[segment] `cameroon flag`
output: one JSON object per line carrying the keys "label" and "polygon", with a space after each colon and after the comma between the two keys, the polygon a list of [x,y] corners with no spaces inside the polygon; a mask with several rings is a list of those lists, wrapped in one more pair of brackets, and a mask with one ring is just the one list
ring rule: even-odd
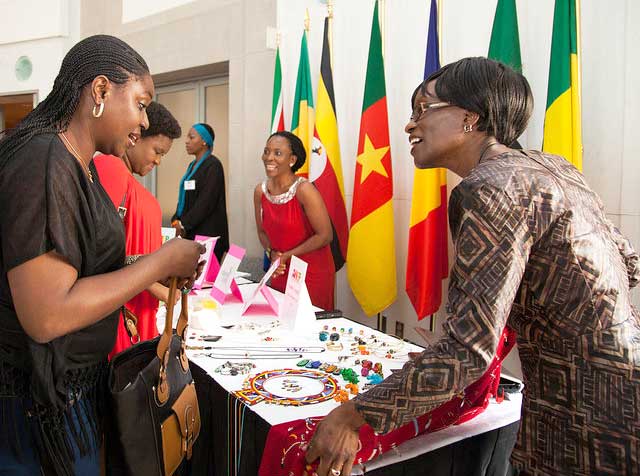
{"label": "cameroon flag", "polygon": [[359,136],[358,153],[356,164],[350,234],[347,255],[347,276],[354,295],[366,314],[370,316],[380,312],[394,302],[397,296],[393,207],[392,202],[393,188],[384,69],[380,28],[378,17],[378,1],[374,9]]}
{"label": "cameroon flag", "polygon": [[279,45],[276,52],[276,58],[274,74],[274,81],[272,105],[271,128],[271,134],[277,131],[281,131],[285,130],[284,121],[282,87],[282,75],[279,49]]}
{"label": "cameroon flag", "polygon": [[310,177],[323,198],[331,220],[333,229],[333,237],[331,248],[336,271],[342,268],[345,262],[349,231],[345,202],[342,170],[336,113],[332,71],[329,27],[330,18],[326,17],[324,27],[324,36],[317,96],[317,108],[315,133],[310,165]]}
{"label": "cameroon flag", "polygon": [[[306,31],[304,31],[301,42],[300,58],[299,62],[293,108],[291,129],[293,133],[301,139],[307,153],[307,157],[311,157],[311,149],[314,133],[313,129],[314,125],[313,93],[312,88]],[[301,176],[308,177],[309,171],[309,159],[305,163],[296,173]]]}
{"label": "cameroon flag", "polygon": [[576,0],[556,0],[555,4],[546,113],[544,123],[543,146],[544,151],[562,156],[575,165],[578,169],[582,170],[581,109],[579,79],[579,69],[576,4]]}
{"label": "cameroon flag", "polygon": [[[442,299],[442,282],[448,275],[447,198],[446,170],[441,168],[433,169],[415,169],[414,176],[410,222],[406,276],[406,292],[417,314],[419,320],[434,313],[439,309]],[[424,73],[425,78],[440,68],[437,23],[437,8],[436,1],[432,0],[431,4]]]}

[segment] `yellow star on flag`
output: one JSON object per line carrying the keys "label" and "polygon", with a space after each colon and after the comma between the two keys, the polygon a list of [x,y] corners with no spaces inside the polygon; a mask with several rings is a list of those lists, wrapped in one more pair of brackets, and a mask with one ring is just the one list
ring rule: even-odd
{"label": "yellow star on flag", "polygon": [[368,134],[365,134],[365,140],[363,153],[357,156],[357,160],[361,165],[362,167],[360,183],[362,184],[372,172],[376,172],[383,176],[388,178],[388,174],[381,161],[388,151],[390,146],[381,147],[376,149],[369,138]]}

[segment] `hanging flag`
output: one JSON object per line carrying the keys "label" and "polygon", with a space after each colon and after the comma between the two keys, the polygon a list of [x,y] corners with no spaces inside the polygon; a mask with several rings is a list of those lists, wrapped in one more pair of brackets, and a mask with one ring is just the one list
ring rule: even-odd
{"label": "hanging flag", "polygon": [[271,126],[271,133],[284,130],[285,129],[283,107],[282,84],[282,75],[280,58],[279,45],[276,52],[276,58],[274,76],[274,81],[272,105]]}
{"label": "hanging flag", "polygon": [[[414,170],[414,177],[410,222],[406,276],[406,292],[415,309],[419,320],[436,312],[440,307],[442,300],[442,280],[448,276],[447,198],[446,170],[441,168]],[[431,1],[424,74],[425,79],[432,73],[440,68],[437,23],[438,18],[436,0]]]}
{"label": "hanging flag", "polygon": [[392,204],[393,186],[384,69],[380,28],[378,17],[378,2],[376,1],[374,9],[365,85],[355,174],[351,224],[347,255],[347,276],[354,295],[366,314],[370,316],[380,312],[394,302],[397,296],[393,208]]}
{"label": "hanging flag", "polygon": [[317,96],[316,124],[310,164],[310,178],[324,199],[333,226],[333,238],[331,246],[336,271],[342,268],[345,262],[349,231],[344,195],[343,179],[335,104],[332,70],[330,38],[329,34],[330,18],[326,17],[324,27],[324,36]]}
{"label": "hanging flag", "polygon": [[544,124],[543,145],[543,151],[563,156],[580,170],[582,169],[581,111],[579,81],[579,67],[576,4],[576,0],[556,0],[555,3],[549,77],[547,101]]}
{"label": "hanging flag", "polygon": [[516,0],[498,0],[496,8],[489,47],[488,58],[493,59],[509,66],[513,69],[521,73],[522,69],[516,4]]}
{"label": "hanging flag", "polygon": [[[293,108],[291,129],[293,133],[301,139],[307,153],[307,158],[311,157],[311,146],[314,134],[314,117],[312,84],[310,74],[310,69],[307,40],[307,33],[305,29],[302,36],[301,46]],[[307,160],[303,166],[296,172],[297,175],[308,177],[309,169],[309,160]]]}

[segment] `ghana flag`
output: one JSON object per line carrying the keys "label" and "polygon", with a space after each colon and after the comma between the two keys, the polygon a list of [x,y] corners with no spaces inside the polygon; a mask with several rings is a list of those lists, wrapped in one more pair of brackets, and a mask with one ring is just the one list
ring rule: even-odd
{"label": "ghana flag", "polygon": [[370,316],[380,312],[394,302],[397,296],[393,206],[392,202],[393,188],[385,82],[381,35],[378,14],[378,1],[374,8],[359,136],[358,153],[355,170],[351,225],[347,255],[347,276],[354,295],[365,313]]}
{"label": "ghana flag", "polygon": [[543,145],[544,151],[562,156],[575,165],[578,169],[582,170],[581,110],[580,99],[578,46],[576,4],[576,0],[556,0],[555,3],[549,77],[547,101],[544,124]]}

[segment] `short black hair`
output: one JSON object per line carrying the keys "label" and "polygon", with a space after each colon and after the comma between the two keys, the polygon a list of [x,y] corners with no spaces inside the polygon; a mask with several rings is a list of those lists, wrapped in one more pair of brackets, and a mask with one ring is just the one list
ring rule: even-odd
{"label": "short black hair", "polygon": [[51,91],[46,98],[17,125],[13,130],[6,132],[0,141],[0,169],[34,136],[41,134],[65,132],[80,102],[83,89],[99,75],[104,75],[114,84],[124,84],[132,78],[140,78],[149,75],[149,69],[145,61],[133,48],[123,41],[110,35],[95,35],[86,38],[74,45],[65,56]]}
{"label": "short black hair", "polygon": [[146,110],[147,116],[148,116],[149,126],[147,129],[143,129],[141,135],[143,138],[157,135],[163,135],[171,139],[176,139],[180,137],[182,133],[181,127],[175,117],[170,113],[166,107],[156,101],[150,103]]}
{"label": "short black hair", "polygon": [[299,137],[291,132],[287,131],[278,131],[273,133],[269,136],[268,140],[275,136],[284,137],[288,142],[293,154],[296,158],[296,162],[294,164],[291,168],[294,173],[301,168],[304,164],[306,160],[306,151],[304,145]]}
{"label": "short black hair", "polygon": [[418,91],[426,95],[426,85],[436,79],[435,89],[437,96],[442,100],[479,115],[477,130],[486,131],[488,135],[495,137],[502,144],[511,145],[525,130],[533,110],[533,96],[528,82],[524,76],[502,63],[483,57],[468,57],[447,65],[433,73],[418,86],[412,97],[412,108]]}
{"label": "short black hair", "polygon": [[215,134],[213,129],[209,124],[205,123],[197,123],[193,125],[199,125],[205,128],[210,134],[212,138],[212,141],[215,141]]}

